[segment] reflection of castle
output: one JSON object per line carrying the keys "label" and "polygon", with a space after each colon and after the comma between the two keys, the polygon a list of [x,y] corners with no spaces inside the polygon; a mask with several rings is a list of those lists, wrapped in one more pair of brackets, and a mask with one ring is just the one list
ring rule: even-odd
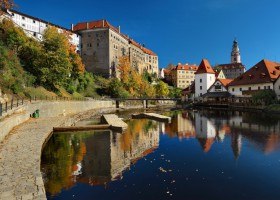
{"label": "reflection of castle", "polygon": [[273,152],[279,146],[280,140],[280,121],[274,118],[268,119],[267,116],[263,116],[239,112],[235,112],[231,114],[217,111],[211,111],[207,112],[182,112],[172,118],[172,124],[166,124],[165,130],[168,135],[172,137],[176,136],[181,139],[184,138],[188,138],[192,137],[198,140],[204,152],[208,152],[216,140],[222,142],[227,135],[231,136],[231,147],[235,158],[237,159],[241,152],[242,140],[246,139],[253,144],[257,148],[262,150],[263,152],[268,153]]}
{"label": "reflection of castle", "polygon": [[134,124],[133,129],[126,132],[122,134],[114,133],[110,131],[106,132],[95,133],[89,138],[85,142],[87,152],[84,156],[83,160],[81,163],[82,166],[81,171],[82,172],[77,178],[76,176],[78,182],[83,182],[92,185],[98,185],[107,183],[117,179],[121,178],[123,171],[128,168],[133,164],[140,158],[154,151],[158,147],[159,143],[159,127],[158,123],[154,123],[152,128],[145,130],[143,128],[143,124],[140,125]]}

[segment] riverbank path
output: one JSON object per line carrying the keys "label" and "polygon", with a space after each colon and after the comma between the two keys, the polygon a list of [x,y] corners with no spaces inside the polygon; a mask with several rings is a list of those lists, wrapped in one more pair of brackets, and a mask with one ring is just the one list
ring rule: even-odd
{"label": "riverbank path", "polygon": [[52,131],[54,126],[61,126],[66,121],[66,117],[60,116],[59,117],[45,118],[31,119],[14,129],[9,135],[0,145],[0,200],[7,200],[19,199],[23,200],[28,199],[45,200],[46,196],[42,177],[40,169],[40,164],[42,147],[44,142],[49,136]]}

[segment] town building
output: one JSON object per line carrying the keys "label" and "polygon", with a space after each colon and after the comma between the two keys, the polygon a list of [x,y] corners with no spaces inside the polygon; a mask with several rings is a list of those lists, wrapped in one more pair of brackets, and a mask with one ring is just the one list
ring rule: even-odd
{"label": "town building", "polygon": [[230,93],[235,96],[238,97],[249,97],[251,96],[258,91],[263,90],[274,90],[279,98],[280,98],[280,82],[279,78],[280,74],[280,64],[272,61],[266,60],[262,60],[246,72],[236,79],[230,83],[228,88]]}
{"label": "town building", "polygon": [[131,39],[127,36],[121,33],[120,26],[116,28],[110,24],[107,20],[100,20],[96,21],[79,23],[73,26],[73,31],[81,35],[81,56],[87,70],[95,74],[101,75],[105,77],[118,77],[119,75],[117,67],[119,62],[119,58],[123,56],[128,56],[130,60],[131,66],[135,69],[140,73],[148,72],[152,74],[157,77],[158,75],[158,56],[150,50]]}
{"label": "town building", "polygon": [[68,39],[71,45],[75,47],[76,51],[80,51],[80,36],[69,29],[64,28],[62,27],[43,20],[17,11],[15,10],[6,10],[5,13],[5,17],[12,20],[18,27],[22,28],[27,35],[39,41],[43,41],[43,34],[44,32],[49,26],[56,27],[59,33],[63,33],[68,34],[66,35],[70,37]]}
{"label": "town building", "polygon": [[195,75],[193,74],[197,71],[198,67],[199,66],[193,65],[191,65],[178,63],[178,65],[173,69],[171,71],[172,84],[176,87],[181,88],[185,88],[192,84],[194,81]]}
{"label": "town building", "polygon": [[196,72],[195,73],[195,97],[200,97],[204,94],[207,93],[208,89],[212,86],[216,79],[214,70],[206,59],[203,59],[200,64]]}
{"label": "town building", "polygon": [[231,63],[227,64],[219,64],[218,67],[224,74],[226,79],[232,79],[236,78],[241,75],[246,71],[245,66],[242,64],[241,59],[241,54],[238,45],[238,41],[237,43],[236,38],[233,43],[231,54]]}

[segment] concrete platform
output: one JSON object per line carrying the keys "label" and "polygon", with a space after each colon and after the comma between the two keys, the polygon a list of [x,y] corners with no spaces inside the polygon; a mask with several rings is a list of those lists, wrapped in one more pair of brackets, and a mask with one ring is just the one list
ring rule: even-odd
{"label": "concrete platform", "polygon": [[140,114],[136,114],[132,115],[132,118],[135,119],[149,119],[157,121],[171,123],[171,117],[166,117],[168,116],[161,115],[154,113],[142,113]]}
{"label": "concrete platform", "polygon": [[108,124],[110,125],[110,129],[117,131],[123,132],[126,128],[127,130],[128,125],[120,118],[117,115],[113,114],[105,114],[107,115],[102,115],[101,118],[101,123]]}

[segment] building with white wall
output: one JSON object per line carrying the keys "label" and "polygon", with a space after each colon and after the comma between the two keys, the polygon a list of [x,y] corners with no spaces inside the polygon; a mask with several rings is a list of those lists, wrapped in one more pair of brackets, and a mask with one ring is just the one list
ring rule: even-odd
{"label": "building with white wall", "polygon": [[246,72],[236,79],[230,83],[228,88],[230,93],[235,96],[238,97],[249,97],[251,96],[258,91],[263,90],[274,90],[278,96],[279,98],[280,92],[279,84],[280,68],[280,64],[272,61],[266,60],[262,60]]}
{"label": "building with white wall", "polygon": [[80,36],[69,29],[67,29],[62,27],[43,20],[17,11],[15,10],[6,10],[6,16],[14,22],[17,26],[22,28],[27,35],[31,37],[40,41],[44,40],[43,39],[43,34],[46,29],[50,26],[57,28],[58,32],[60,33],[64,33],[70,36],[69,39],[70,44],[74,46],[76,49],[76,51],[80,51]]}
{"label": "building with white wall", "polygon": [[203,59],[200,64],[196,72],[195,73],[195,97],[201,97],[202,95],[207,93],[208,89],[212,86],[215,81],[215,73],[208,61],[205,59]]}

